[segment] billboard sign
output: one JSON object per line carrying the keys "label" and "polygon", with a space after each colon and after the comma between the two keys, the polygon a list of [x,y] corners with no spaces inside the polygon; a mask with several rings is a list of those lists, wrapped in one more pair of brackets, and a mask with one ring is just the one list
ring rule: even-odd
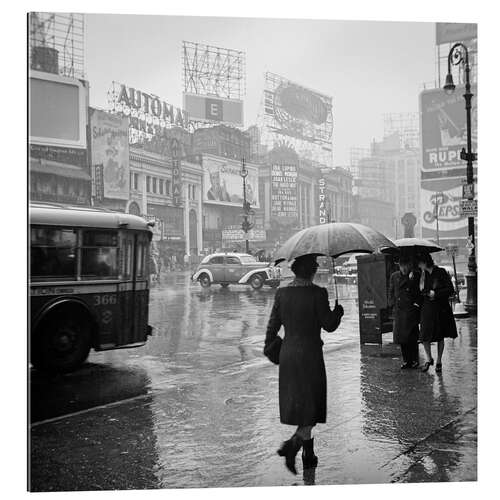
{"label": "billboard sign", "polygon": [[221,123],[241,127],[244,125],[243,118],[243,100],[229,99],[213,96],[209,96],[183,92],[183,106],[189,116],[190,120],[196,121]]}
{"label": "billboard sign", "polygon": [[222,230],[222,240],[227,241],[243,241],[247,238],[250,241],[266,241],[266,231],[263,229],[250,229],[248,232],[246,237],[244,231],[240,228],[227,228]]}
{"label": "billboard sign", "polygon": [[477,217],[478,213],[478,206],[477,199],[472,200],[466,199],[462,199],[461,202],[460,206],[461,210],[461,214],[467,217]]}
{"label": "billboard sign", "polygon": [[[464,86],[457,87],[453,94],[448,95],[441,89],[435,89],[427,91],[423,91],[420,95],[422,162],[422,173],[444,171],[443,175],[448,177],[453,174],[453,170],[464,169],[465,163],[460,157],[461,150],[466,147],[466,116],[464,95]],[[475,96],[472,100],[472,150],[477,151],[477,85],[472,85],[472,92]]]}
{"label": "billboard sign", "polygon": [[[462,194],[462,185],[460,179],[441,179],[422,183],[421,192],[421,215],[422,237],[436,239],[437,226],[439,229],[439,241],[449,239],[466,239],[468,232],[468,223],[467,218],[463,215],[461,210]],[[436,204],[437,210],[438,223],[436,225]]]}
{"label": "billboard sign", "polygon": [[[129,200],[129,163],[128,118],[98,110],[90,108],[91,146],[91,158],[92,166],[103,165],[102,179],[103,185],[103,194],[105,198]],[[95,175],[97,171],[94,167],[92,170]]]}
{"label": "billboard sign", "polygon": [[296,219],[298,217],[297,194],[297,180],[298,174],[296,165],[286,164],[273,164],[271,167],[271,216],[276,217],[284,217]]}
{"label": "billboard sign", "polygon": [[328,202],[326,194],[327,183],[326,179],[323,177],[318,180],[318,204],[319,224],[325,224],[329,222],[329,211]]}
{"label": "billboard sign", "polygon": [[177,206],[181,205],[182,199],[182,179],[181,166],[180,153],[181,155],[180,144],[177,139],[172,139],[171,143],[172,163],[172,190],[173,204]]}
{"label": "billboard sign", "polygon": [[[227,158],[216,157],[209,155],[202,155],[203,181],[203,202],[212,204],[234,206],[242,206],[243,202],[243,181],[240,175],[241,165],[238,161]],[[247,163],[246,168],[248,172],[246,179],[246,199],[252,207],[259,208],[258,171],[257,167]]]}
{"label": "billboard sign", "polygon": [[436,45],[447,43],[451,43],[459,41],[464,41],[477,38],[477,24],[467,23],[436,23]]}
{"label": "billboard sign", "polygon": [[331,148],[331,142],[333,129],[332,102],[331,97],[309,89],[295,83],[287,79],[271,73],[266,73],[266,89],[264,93],[264,114],[274,119],[275,123],[271,127],[277,133],[315,143],[323,144]]}

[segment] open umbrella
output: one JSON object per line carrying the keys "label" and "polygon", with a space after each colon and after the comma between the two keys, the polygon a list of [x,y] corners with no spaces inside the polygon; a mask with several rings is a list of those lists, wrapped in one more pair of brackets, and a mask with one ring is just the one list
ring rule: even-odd
{"label": "open umbrella", "polygon": [[285,260],[290,261],[300,256],[310,254],[330,256],[334,258],[346,253],[358,252],[363,253],[371,253],[385,247],[394,247],[393,242],[379,232],[367,226],[354,223],[329,223],[310,227],[300,231],[287,240],[278,250],[274,256],[274,262],[278,263]]}
{"label": "open umbrella", "polygon": [[[367,226],[354,223],[329,223],[314,226],[301,230],[286,241],[277,251],[273,259],[276,264],[285,260],[290,261],[298,257],[310,254],[331,256],[332,260],[342,254],[355,252],[366,253],[371,253],[383,247],[389,248],[395,245],[381,233]],[[336,280],[335,282],[335,291],[337,296]]]}
{"label": "open umbrella", "polygon": [[428,240],[419,238],[403,238],[394,241],[394,246],[385,248],[384,247],[381,251],[385,253],[395,253],[406,252],[415,254],[420,253],[432,253],[436,252],[443,251],[443,248]]}

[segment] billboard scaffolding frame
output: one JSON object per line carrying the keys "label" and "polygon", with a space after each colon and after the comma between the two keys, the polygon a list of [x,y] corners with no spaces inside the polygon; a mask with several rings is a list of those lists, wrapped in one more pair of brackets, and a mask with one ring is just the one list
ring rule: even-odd
{"label": "billboard scaffolding frame", "polygon": [[189,41],[182,41],[183,83],[183,92],[224,98],[242,100],[245,94],[245,51],[225,48]]}
{"label": "billboard scaffolding frame", "polygon": [[84,14],[72,13],[29,12],[29,60],[30,68],[48,72],[48,67],[53,67],[49,72],[68,77],[85,79],[84,36]]}

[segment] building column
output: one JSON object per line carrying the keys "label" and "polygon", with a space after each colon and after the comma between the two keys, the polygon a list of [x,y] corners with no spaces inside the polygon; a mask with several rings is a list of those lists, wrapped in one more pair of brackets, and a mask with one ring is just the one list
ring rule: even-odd
{"label": "building column", "polygon": [[310,190],[310,210],[309,225],[315,225],[316,223],[316,213],[317,201],[315,198],[315,179],[313,178],[311,179]]}
{"label": "building column", "polygon": [[145,215],[148,213],[147,210],[147,201],[146,180],[146,175],[142,172],[140,175],[140,184],[142,187],[142,191],[141,210],[143,215]]}
{"label": "building column", "polygon": [[204,247],[203,242],[203,214],[202,207],[203,209],[202,200],[202,189],[200,184],[200,188],[198,192],[198,219],[197,230],[198,248],[198,252],[201,253]]}
{"label": "building column", "polygon": [[190,210],[189,202],[188,183],[183,183],[184,193],[184,223],[185,245],[185,252],[189,257],[190,253],[190,237],[189,214],[189,208]]}

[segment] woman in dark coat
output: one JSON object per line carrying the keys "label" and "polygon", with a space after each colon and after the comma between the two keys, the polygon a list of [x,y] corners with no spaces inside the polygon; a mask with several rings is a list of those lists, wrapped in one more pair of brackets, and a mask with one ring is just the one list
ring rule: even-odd
{"label": "woman in dark coat", "polygon": [[314,453],[311,432],[316,423],[326,423],[326,375],[322,349],[321,328],[331,333],[339,326],[343,311],[343,307],[337,304],[332,312],[330,308],[327,290],[312,283],[313,278],[318,268],[316,257],[309,255],[296,258],[291,267],[296,277],[287,287],[278,289],[267,328],[265,344],[265,349],[275,340],[282,324],[285,332],[279,355],[279,393],[280,421],[284,424],[297,426],[297,430],[291,438],[283,443],[277,454],[286,457],[286,467],[296,475],[295,458],[298,451],[303,447],[302,457],[304,468],[311,468],[317,466],[317,458]]}
{"label": "woman in dark coat", "polygon": [[419,364],[418,358],[419,354],[418,344],[419,336],[419,331],[418,327],[420,315],[420,295],[419,284],[420,272],[412,270],[412,263],[409,257],[402,255],[399,262],[400,270],[393,273],[390,278],[389,297],[389,305],[393,307],[393,339],[394,343],[400,344],[403,361],[400,369],[417,368]]}
{"label": "woman in dark coat", "polygon": [[438,373],[442,371],[442,356],[444,349],[444,338],[457,338],[457,331],[452,309],[449,300],[455,293],[450,277],[445,269],[435,266],[431,256],[427,254],[421,254],[417,260],[423,275],[420,281],[420,288],[423,299],[420,321],[420,339],[424,347],[427,359],[422,370],[427,371],[434,362],[431,352],[431,342],[438,342],[438,352],[435,369]]}

